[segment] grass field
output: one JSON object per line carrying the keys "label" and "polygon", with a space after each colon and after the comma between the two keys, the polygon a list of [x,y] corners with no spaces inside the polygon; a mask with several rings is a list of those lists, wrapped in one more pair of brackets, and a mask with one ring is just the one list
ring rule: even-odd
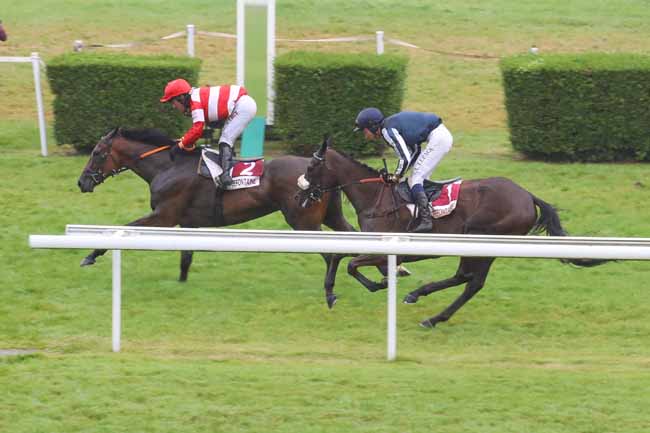
{"label": "grass field", "polygon": [[[416,326],[419,321],[440,311],[459,294],[459,287],[432,295],[413,305],[398,305],[398,361],[385,363],[385,293],[370,294],[344,273],[345,261],[337,281],[338,305],[327,311],[322,291],[323,261],[315,255],[197,253],[187,284],[177,283],[178,253],[124,252],[123,352],[110,352],[110,256],[100,258],[94,267],[79,268],[84,251],[31,251],[27,245],[28,233],[61,234],[66,224],[121,224],[147,213],[149,197],[144,183],[130,172],[109,180],[92,194],[82,195],[75,184],[87,157],[71,155],[68,147],[49,146],[53,156],[40,158],[30,66],[2,64],[0,87],[5,103],[0,106],[0,203],[1,211],[0,349],[36,349],[38,353],[0,358],[0,432],[391,432],[649,432],[650,336],[650,264],[643,262],[618,262],[591,269],[578,269],[550,260],[499,259],[482,291],[449,322],[429,331]],[[524,160],[509,148],[497,62],[411,50],[406,107],[440,112],[456,138],[454,149],[439,167],[437,178],[507,176],[561,209],[564,226],[575,235],[650,237],[647,220],[650,191],[646,164],[551,164]],[[284,37],[356,35],[382,29],[394,37],[442,51],[503,55],[526,50],[533,43],[548,51],[649,51],[650,13],[646,2],[452,1],[438,4],[422,1],[278,1],[278,35]],[[74,39],[110,43],[170,34],[191,22],[206,30],[234,32],[234,2],[193,1],[178,3],[138,0],[127,2],[29,1],[3,5],[2,18],[11,39],[0,46],[0,56],[25,55],[38,50],[44,58],[69,50]],[[234,80],[234,42],[199,38],[196,54],[205,59],[202,81]],[[456,270],[457,258],[411,264],[412,276],[397,283],[400,296],[433,279],[447,278]],[[140,46],[134,52],[184,52],[184,40]],[[278,214],[239,227],[277,229],[287,228]],[[313,46],[318,49],[373,51],[373,45]],[[281,44],[279,52],[296,47]]]}

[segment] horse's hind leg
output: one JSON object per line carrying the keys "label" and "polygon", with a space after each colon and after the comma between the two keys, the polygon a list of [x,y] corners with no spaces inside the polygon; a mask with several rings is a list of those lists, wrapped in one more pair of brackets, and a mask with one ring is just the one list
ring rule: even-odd
{"label": "horse's hind leg", "polygon": [[495,258],[461,258],[461,263],[458,273],[471,276],[469,280],[460,296],[450,304],[447,308],[437,315],[421,322],[422,327],[433,327],[438,323],[448,321],[453,315],[457,311],[477,293],[483,287],[491,265]]}

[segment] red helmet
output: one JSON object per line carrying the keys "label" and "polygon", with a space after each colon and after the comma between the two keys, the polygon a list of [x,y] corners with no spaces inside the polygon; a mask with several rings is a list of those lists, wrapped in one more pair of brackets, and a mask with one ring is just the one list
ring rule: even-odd
{"label": "red helmet", "polygon": [[167,102],[173,98],[181,95],[189,93],[191,90],[191,85],[185,80],[180,78],[169,82],[165,88],[163,97],[160,100],[160,102]]}

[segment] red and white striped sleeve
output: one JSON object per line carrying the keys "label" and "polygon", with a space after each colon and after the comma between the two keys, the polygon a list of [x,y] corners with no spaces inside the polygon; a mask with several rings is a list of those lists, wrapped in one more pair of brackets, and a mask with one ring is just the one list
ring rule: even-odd
{"label": "red and white striped sleeve", "polygon": [[205,118],[204,105],[203,101],[208,101],[207,93],[209,93],[209,88],[197,88],[192,90],[191,94],[190,107],[193,125],[185,134],[182,138],[183,146],[191,148],[194,144],[202,135],[205,124]]}

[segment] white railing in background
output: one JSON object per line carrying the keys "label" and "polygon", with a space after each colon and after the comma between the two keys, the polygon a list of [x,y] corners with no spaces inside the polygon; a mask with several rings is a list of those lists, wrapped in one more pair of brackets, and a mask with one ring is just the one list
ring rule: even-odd
{"label": "white railing in background", "polygon": [[266,252],[372,254],[388,255],[388,327],[387,358],[392,361],[396,356],[396,255],[464,256],[469,257],[502,257],[633,260],[650,260],[650,238],[596,238],[574,237],[453,235],[394,233],[328,232],[202,229],[154,228],[148,227],[68,225],[65,235],[29,235],[29,243],[32,248],[62,248],[113,249],[113,351],[118,352],[120,348],[121,296],[121,249],[144,250],[175,250],[242,252]]}
{"label": "white railing in background", "polygon": [[30,57],[0,57],[0,62],[17,63],[31,63],[33,72],[38,116],[38,120],[40,136],[41,152],[42,156],[47,156],[47,148],[46,127],[44,109],[40,78],[40,67],[44,65],[37,52],[32,52]]}

